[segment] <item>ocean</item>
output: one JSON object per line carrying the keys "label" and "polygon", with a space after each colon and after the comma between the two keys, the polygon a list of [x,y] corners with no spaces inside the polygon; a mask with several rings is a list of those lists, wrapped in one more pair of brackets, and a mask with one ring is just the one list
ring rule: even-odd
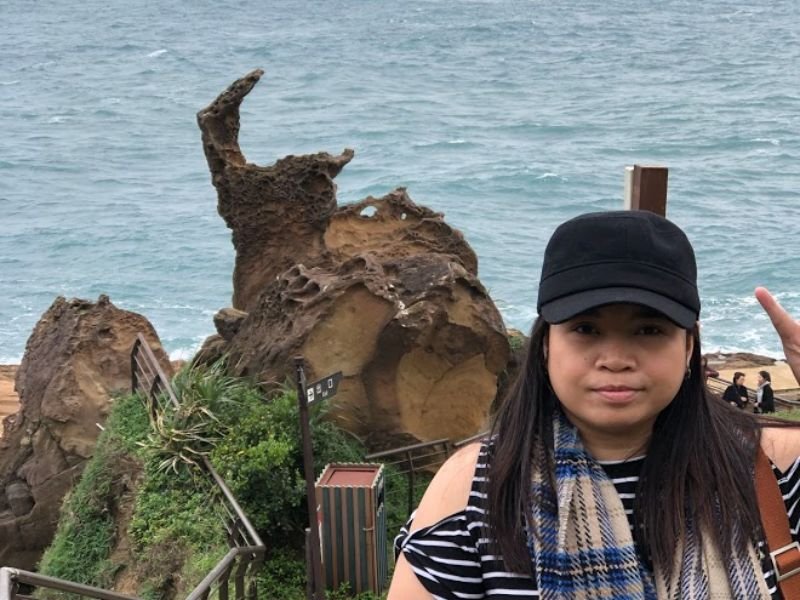
{"label": "ocean", "polygon": [[800,3],[794,0],[746,3],[721,0],[644,3],[632,0],[411,0],[241,1],[87,0],[83,2],[2,0],[0,14],[0,363],[18,363],[34,324],[58,295],[92,299],[107,293],[117,306],[148,316],[173,358],[187,358],[213,330],[212,315],[230,302],[234,254],[229,232],[219,215],[194,116],[234,80],[259,66],[267,72],[242,106],[241,147],[250,162],[267,165],[285,155],[354,148],[356,157],[336,179],[340,204],[406,187],[413,200],[445,214],[447,222],[461,230],[479,257],[480,275],[509,326],[527,331],[535,317],[537,282],[545,243],[556,224],[580,212],[621,208],[624,167],[636,163],[669,166],[668,216],[686,230],[698,253],[704,349],[782,355],[779,340],[752,296],[754,286],[766,285],[800,318]]}

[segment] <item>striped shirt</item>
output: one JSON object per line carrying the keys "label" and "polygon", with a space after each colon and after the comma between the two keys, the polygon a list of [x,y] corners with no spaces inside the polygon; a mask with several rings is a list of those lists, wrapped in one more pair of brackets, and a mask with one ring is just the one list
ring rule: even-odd
{"label": "striped shirt", "polygon": [[[502,556],[491,554],[489,539],[482,537],[485,516],[486,494],[481,491],[487,473],[486,450],[483,446],[479,455],[466,508],[428,527],[412,531],[413,513],[394,541],[395,555],[402,553],[423,586],[436,600],[464,600],[488,598],[495,600],[514,600],[539,597],[535,580],[529,576],[512,573],[506,570]],[[611,462],[600,462],[619,494],[631,527],[633,527],[633,507],[640,471],[645,457],[625,461]],[[786,472],[782,473],[773,465],[786,507],[793,539],[799,541],[798,529],[800,525],[800,456]],[[774,573],[765,545],[761,542],[759,546],[765,580],[773,600],[781,600]]]}

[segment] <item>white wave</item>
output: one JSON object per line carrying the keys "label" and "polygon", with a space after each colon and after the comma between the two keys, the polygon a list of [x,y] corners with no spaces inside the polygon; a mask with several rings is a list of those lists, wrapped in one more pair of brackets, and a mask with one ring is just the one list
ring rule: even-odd
{"label": "white wave", "polygon": [[20,81],[18,80],[13,80],[11,81],[0,81],[0,86],[9,86],[19,84]]}
{"label": "white wave", "polygon": [[157,57],[162,55],[168,52],[168,50],[166,49],[159,49],[148,54],[147,57],[150,58]]}
{"label": "white wave", "polygon": [[465,144],[466,142],[465,140],[461,139],[457,139],[453,140],[448,140],[447,143],[450,144]]}
{"label": "white wave", "polygon": [[774,138],[755,138],[751,141],[762,143],[768,143],[774,146],[780,146],[782,142],[778,139]]}
{"label": "white wave", "polygon": [[562,179],[560,175],[556,173],[550,172],[545,172],[545,173],[536,177],[537,180],[548,179],[556,178],[557,179]]}
{"label": "white wave", "polygon": [[202,344],[200,343],[193,346],[180,348],[169,352],[169,359],[172,361],[178,360],[182,360],[187,361],[194,357],[194,356],[200,348]]}
{"label": "white wave", "polygon": [[65,122],[69,120],[69,117],[64,115],[55,115],[51,117],[50,117],[47,122],[51,124],[56,124]]}
{"label": "white wave", "polygon": [[719,354],[748,353],[767,357],[781,361],[785,360],[783,353],[774,349],[774,348],[763,345],[745,346],[734,344],[715,345],[703,344],[702,350],[704,354]]}

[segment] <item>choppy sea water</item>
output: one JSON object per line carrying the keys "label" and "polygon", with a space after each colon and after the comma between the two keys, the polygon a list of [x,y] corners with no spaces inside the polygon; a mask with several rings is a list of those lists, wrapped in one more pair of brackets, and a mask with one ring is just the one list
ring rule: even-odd
{"label": "choppy sea water", "polygon": [[704,348],[781,355],[779,341],[751,295],[755,285],[767,285],[796,316],[800,309],[800,3],[790,0],[755,3],[668,0],[650,5],[632,0],[498,1],[483,0],[301,1],[87,2],[3,0],[0,11],[0,363],[18,363],[33,325],[57,295],[95,299],[104,292],[119,306],[148,316],[173,356],[188,356],[213,329],[212,314],[230,303],[233,251],[228,230],[216,212],[216,198],[202,151],[195,114],[236,78],[259,66],[267,73],[243,105],[241,145],[249,161],[268,165],[284,155],[355,148],[356,157],[337,179],[342,204],[405,186],[414,200],[445,214],[449,223],[462,230],[480,258],[480,275],[510,326],[527,330],[534,319],[538,275],[545,242],[556,224],[583,211],[621,208],[624,167],[635,162],[670,167],[668,215],[687,231],[699,255]]}

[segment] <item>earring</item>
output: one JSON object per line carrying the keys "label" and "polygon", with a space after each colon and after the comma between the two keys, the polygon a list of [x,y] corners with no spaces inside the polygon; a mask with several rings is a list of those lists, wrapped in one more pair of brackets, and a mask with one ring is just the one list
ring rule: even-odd
{"label": "earring", "polygon": [[690,379],[691,375],[691,367],[688,363],[687,366],[687,370],[686,368],[685,378],[686,380]]}

